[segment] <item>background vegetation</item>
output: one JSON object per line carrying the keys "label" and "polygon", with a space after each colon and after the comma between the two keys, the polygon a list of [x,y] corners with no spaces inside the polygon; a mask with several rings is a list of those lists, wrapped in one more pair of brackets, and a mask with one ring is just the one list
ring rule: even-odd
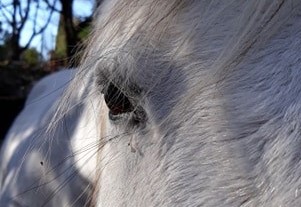
{"label": "background vegetation", "polygon": [[[3,137],[15,116],[22,108],[27,95],[34,83],[43,76],[63,68],[76,67],[79,62],[70,61],[74,56],[80,47],[78,47],[87,37],[91,29],[91,23],[95,9],[103,0],[0,0],[0,120],[2,124],[0,126],[0,139]],[[84,5],[93,5],[92,10],[84,7],[76,8],[75,4],[80,1]],[[55,36],[49,34],[49,27],[56,29]],[[81,11],[85,11],[89,14],[84,16],[77,15]],[[56,16],[58,21],[54,21],[54,16]],[[56,45],[49,49],[49,45]]]}

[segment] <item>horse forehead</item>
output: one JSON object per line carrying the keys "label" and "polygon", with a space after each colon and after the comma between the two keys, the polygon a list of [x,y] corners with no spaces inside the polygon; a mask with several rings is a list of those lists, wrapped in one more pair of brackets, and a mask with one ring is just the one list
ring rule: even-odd
{"label": "horse forehead", "polygon": [[[180,10],[176,15],[180,20],[183,16],[183,21],[173,21],[164,29],[162,25],[152,31],[146,26],[139,26],[140,22],[134,22],[138,25],[130,25],[126,19],[124,27],[115,29],[109,28],[98,36],[102,51],[100,51],[100,60],[98,65],[101,70],[107,71],[108,74],[113,74],[114,78],[119,76],[123,79],[128,79],[130,78],[139,83],[142,87],[149,88],[156,84],[159,79],[171,80],[180,76],[182,80],[192,78],[184,76],[193,74],[191,65],[200,70],[202,70],[212,62],[216,57],[226,41],[224,37],[226,32],[230,30],[225,22],[219,29],[217,33],[216,29],[207,30],[205,35],[199,34],[198,21],[201,19],[199,14],[194,17],[193,22],[188,22],[185,12]],[[94,50],[99,50],[98,45],[93,45]],[[128,23],[131,30],[126,29]],[[223,21],[228,22],[225,18]]]}

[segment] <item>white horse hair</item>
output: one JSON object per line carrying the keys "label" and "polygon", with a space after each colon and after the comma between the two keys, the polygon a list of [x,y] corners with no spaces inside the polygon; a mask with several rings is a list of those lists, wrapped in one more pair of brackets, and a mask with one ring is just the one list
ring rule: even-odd
{"label": "white horse hair", "polygon": [[94,23],[94,28],[81,66],[73,76],[73,71],[64,71],[45,78],[33,89],[24,108],[8,134],[1,153],[0,172],[0,206],[97,206],[101,207],[134,206],[230,206],[301,206],[301,28],[301,0],[295,0],[163,0],[106,0],[100,9]]}

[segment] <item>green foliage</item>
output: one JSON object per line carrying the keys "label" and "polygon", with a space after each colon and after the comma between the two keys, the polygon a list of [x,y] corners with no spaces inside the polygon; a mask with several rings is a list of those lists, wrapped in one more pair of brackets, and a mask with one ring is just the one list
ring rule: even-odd
{"label": "green foliage", "polygon": [[30,48],[26,50],[25,50],[22,55],[21,60],[25,62],[24,63],[28,64],[30,66],[36,66],[40,63],[42,58],[41,59],[41,54],[34,48]]}
{"label": "green foliage", "polygon": [[62,20],[60,20],[60,24],[58,29],[58,33],[56,39],[56,47],[54,53],[55,59],[62,59],[66,58],[67,54],[66,36],[66,34],[63,25]]}
{"label": "green foliage", "polygon": [[[56,46],[54,51],[53,51],[51,59],[53,59],[57,61],[62,60],[67,58],[67,51],[66,34],[63,23],[62,19],[61,18],[56,39]],[[90,23],[91,23],[91,18],[89,18],[82,21],[79,19],[75,19],[75,27],[76,33],[78,40],[79,45],[87,38],[91,31],[92,27]]]}
{"label": "green foliage", "polygon": [[88,26],[81,28],[81,29],[78,34],[79,39],[82,41],[86,39],[90,33],[91,31],[91,27],[89,24]]}

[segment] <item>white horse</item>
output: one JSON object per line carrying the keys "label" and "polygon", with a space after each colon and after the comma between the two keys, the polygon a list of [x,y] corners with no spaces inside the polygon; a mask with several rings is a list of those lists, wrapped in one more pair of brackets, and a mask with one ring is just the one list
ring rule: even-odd
{"label": "white horse", "polygon": [[[301,206],[301,18],[301,0],[231,0],[227,1],[215,0],[106,0],[96,19],[94,31],[88,45],[88,49],[81,67],[74,76],[68,70],[44,79],[33,90],[22,113],[18,117],[8,135],[2,150],[0,179],[1,185],[0,206],[98,206],[102,207],[133,206],[277,206]],[[50,89],[57,78],[56,87]]]}

